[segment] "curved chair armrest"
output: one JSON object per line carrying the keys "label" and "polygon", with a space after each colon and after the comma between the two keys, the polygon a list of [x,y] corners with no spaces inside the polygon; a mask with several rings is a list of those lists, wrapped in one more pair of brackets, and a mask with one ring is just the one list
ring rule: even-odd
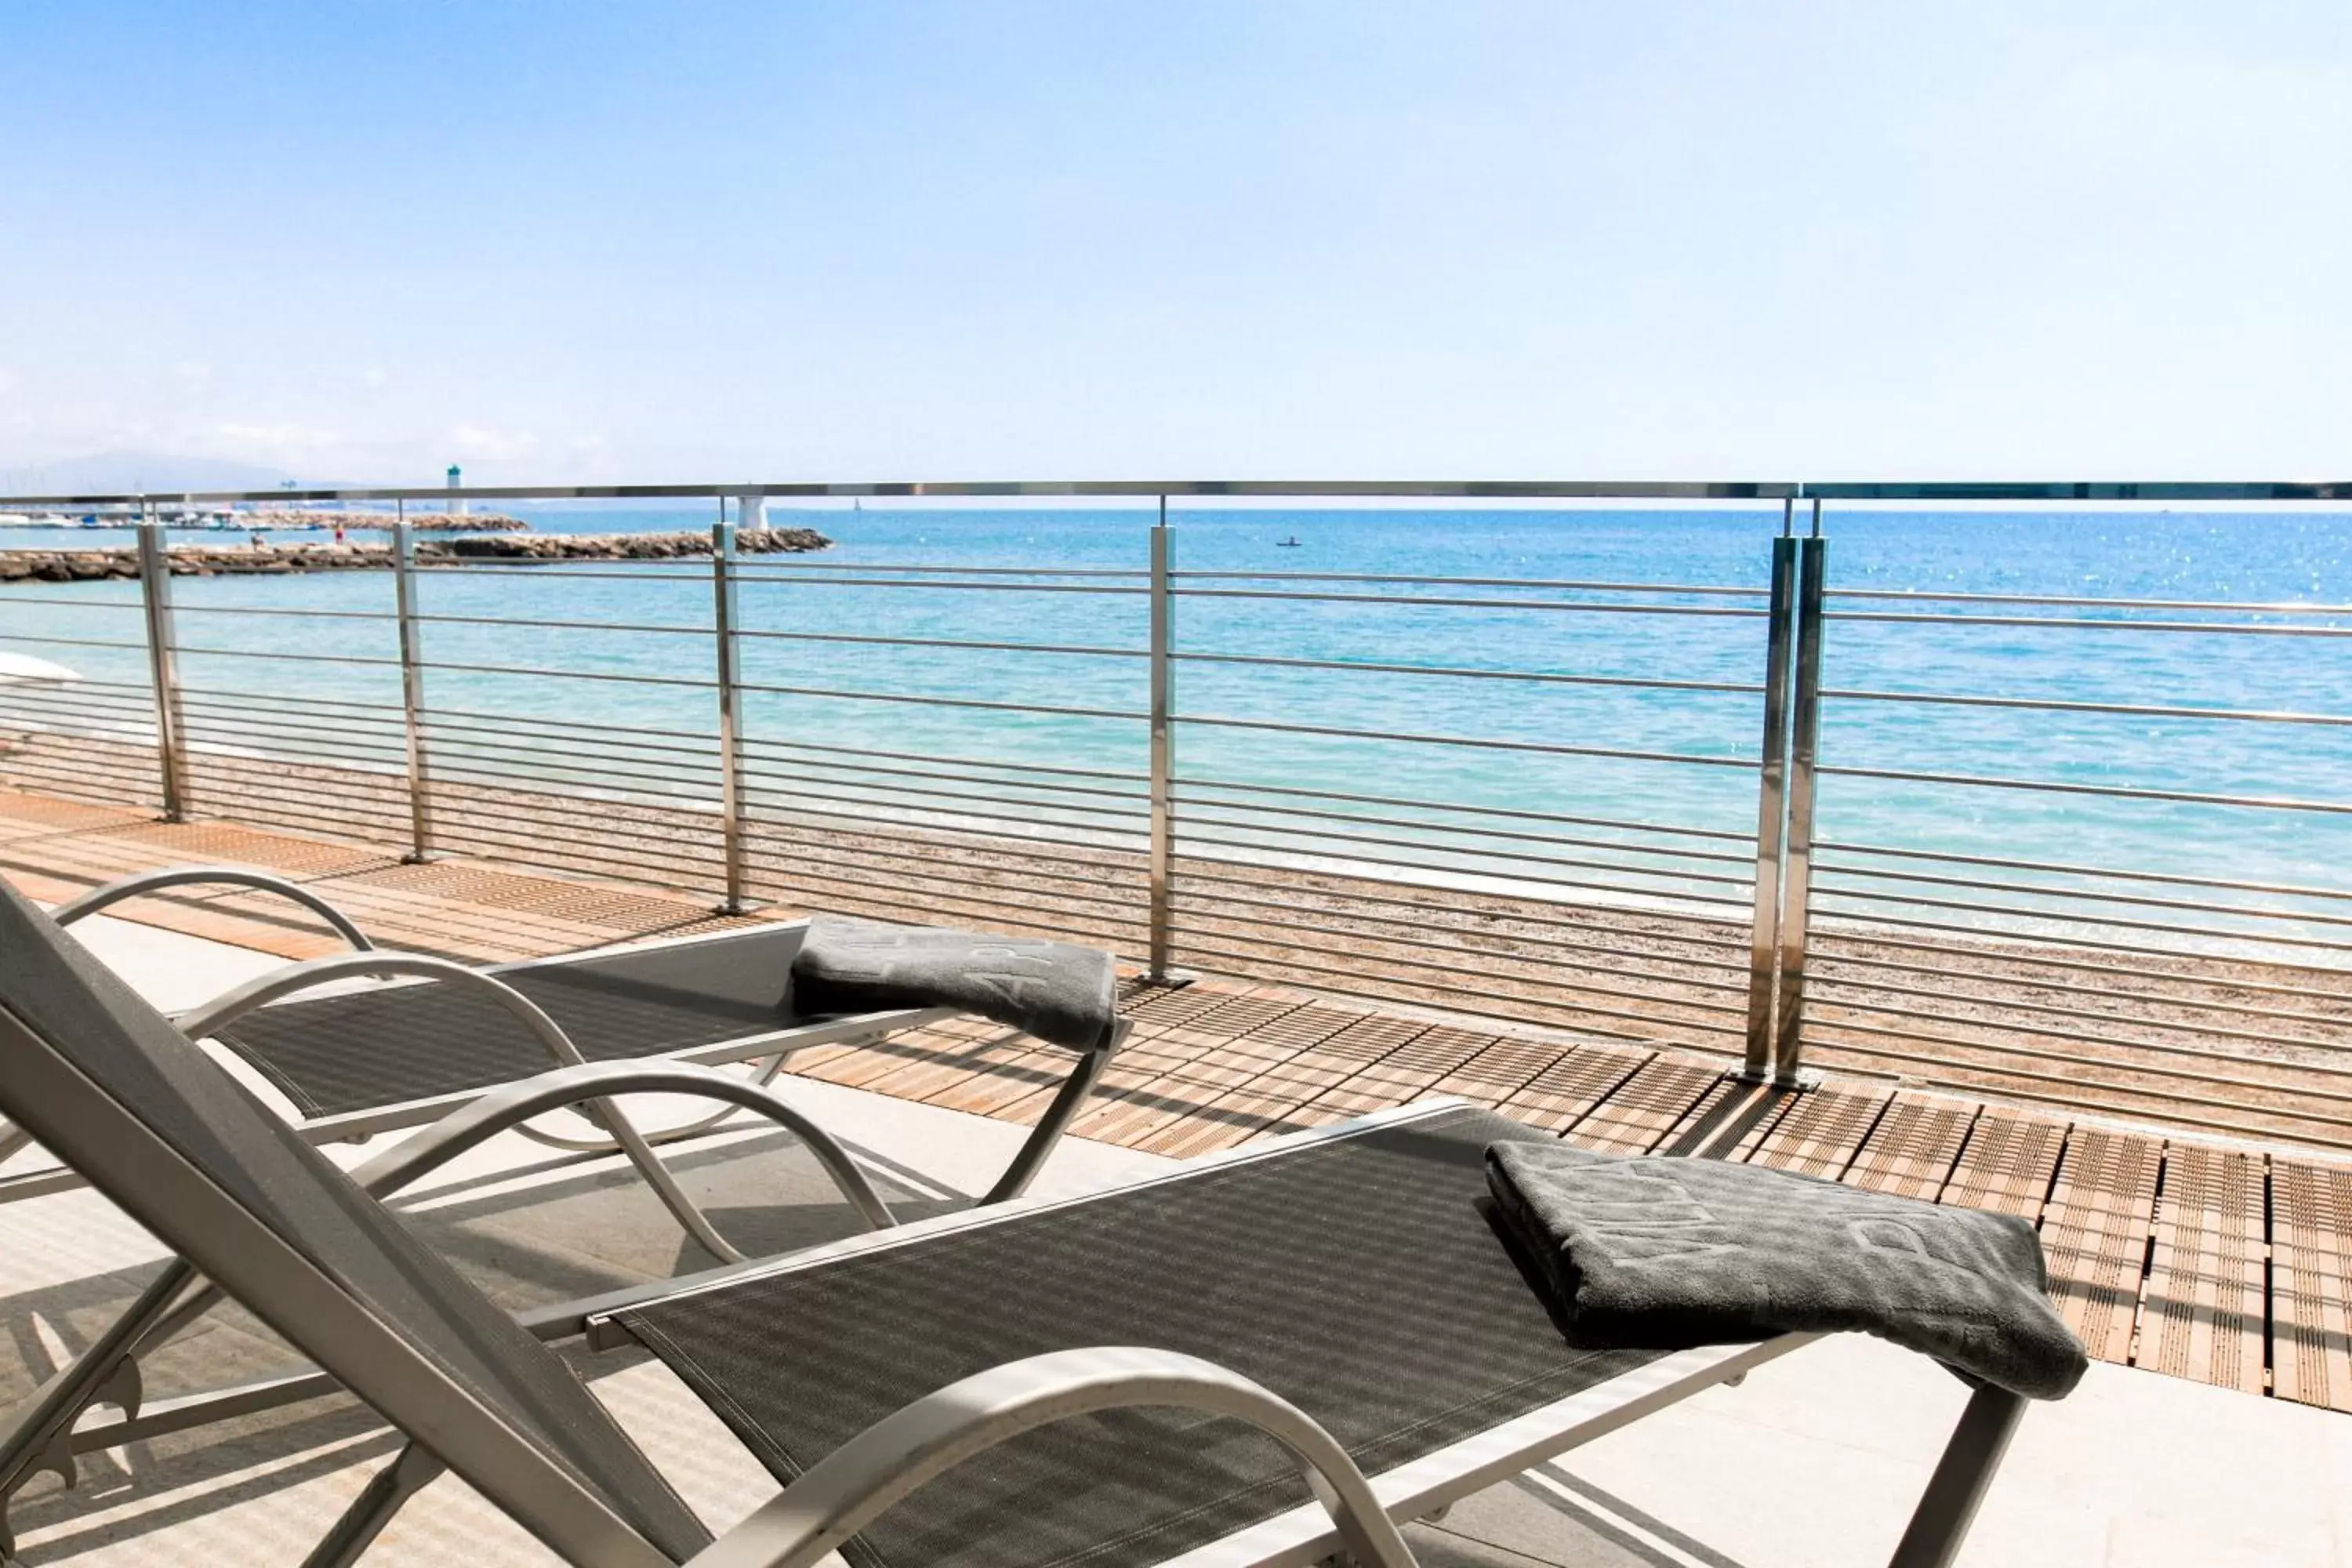
{"label": "curved chair armrest", "polygon": [[826,1131],[803,1112],[756,1084],[708,1067],[686,1063],[616,1060],[556,1068],[490,1092],[352,1171],[352,1179],[376,1198],[387,1197],[499,1132],[532,1116],[605,1096],[646,1092],[677,1093],[719,1100],[759,1113],[800,1138],[872,1228],[893,1227],[898,1220],[845,1148]]}
{"label": "curved chair armrest", "polygon": [[349,917],[315,891],[280,877],[225,866],[190,866],[132,875],[102,885],[55,909],[50,917],[62,928],[124,900],[176,886],[205,884],[234,885],[270,892],[310,909],[337,931],[357,952],[373,951],[373,943]]}
{"label": "curved chair armrest", "polygon": [[[287,965],[228,992],[205,1006],[173,1020],[191,1039],[201,1039],[272,1001],[325,982],[355,976],[416,975],[480,991],[525,1024],[562,1068],[587,1066],[576,1046],[558,1024],[520,991],[484,972],[451,961],[416,954],[370,952],[329,957]],[[724,1264],[746,1261],[745,1256],[724,1239],[658,1159],[651,1146],[607,1099],[594,1098],[584,1102],[687,1232]]]}
{"label": "curved chair armrest", "polygon": [[1332,1436],[1299,1409],[1240,1374],[1192,1356],[1155,1349],[1112,1347],[1057,1352],[1007,1363],[955,1383],[881,1419],[835,1449],[747,1520],[689,1561],[688,1568],[808,1568],[901,1499],[950,1468],[1022,1433],[1075,1416],[1127,1405],[1175,1406],[1226,1416],[1248,1423],[1280,1442],[1297,1458],[1355,1560],[1370,1568],[1413,1568],[1412,1555],[1356,1465]]}
{"label": "curved chair armrest", "polygon": [[585,1059],[558,1024],[520,991],[487,973],[453,961],[426,955],[372,951],[290,963],[234,988],[199,1008],[177,1016],[174,1021],[191,1039],[202,1039],[237,1019],[283,997],[327,983],[352,977],[417,976],[477,989],[514,1015],[547,1047],[558,1065],[578,1065]]}

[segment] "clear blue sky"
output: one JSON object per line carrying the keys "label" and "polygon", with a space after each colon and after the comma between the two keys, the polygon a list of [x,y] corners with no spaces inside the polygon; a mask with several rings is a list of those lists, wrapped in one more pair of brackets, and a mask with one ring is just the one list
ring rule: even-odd
{"label": "clear blue sky", "polygon": [[2352,473],[2352,5],[2247,4],[1728,4],[1040,3],[126,5],[16,0],[0,10],[0,468],[123,446],[248,459],[310,475],[427,479],[454,458],[484,480],[1156,476],[2240,477]]}

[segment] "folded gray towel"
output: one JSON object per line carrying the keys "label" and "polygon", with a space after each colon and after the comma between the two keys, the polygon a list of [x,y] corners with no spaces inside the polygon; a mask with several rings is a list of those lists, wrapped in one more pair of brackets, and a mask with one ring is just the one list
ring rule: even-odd
{"label": "folded gray towel", "polygon": [[1117,1025],[1115,966],[1109,953],[1073,944],[975,933],[940,927],[908,926],[818,917],[813,920],[791,968],[791,1004],[801,1014],[836,1014],[914,1006],[947,1006],[979,1015],[1075,1051],[1094,1051],[1109,1046]]}
{"label": "folded gray towel", "polygon": [[1551,1290],[1556,1316],[1580,1344],[1661,1349],[1756,1341],[1784,1331],[1865,1331],[1938,1359],[1966,1378],[2038,1398],[2063,1398],[2087,1370],[2084,1351],[2049,1302],[2044,1260],[2036,1233],[2022,1219],[1868,1193],[1791,1173],[1700,1159],[1601,1157],[1556,1142],[1497,1142],[1486,1148],[1487,1180],[1504,1222]]}

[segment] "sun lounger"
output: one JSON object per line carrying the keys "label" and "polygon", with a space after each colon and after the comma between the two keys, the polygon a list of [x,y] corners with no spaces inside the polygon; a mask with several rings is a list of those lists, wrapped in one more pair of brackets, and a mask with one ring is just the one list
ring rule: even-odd
{"label": "sun lounger", "polygon": [[[177,1020],[191,1033],[222,1044],[289,1100],[310,1141],[331,1142],[435,1121],[489,1089],[568,1062],[658,1059],[713,1065],[757,1062],[755,1082],[770,1079],[793,1053],[939,1022],[955,1015],[941,1009],[906,1009],[845,1016],[800,1016],[790,1007],[786,976],[806,925],[798,921],[617,946],[565,957],[469,969],[441,960],[376,951],[357,925],[313,890],[272,876],[228,867],[188,867],[122,879],[59,907],[54,917],[62,927],[130,898],[175,886],[225,884],[270,891],[315,911],[353,944],[355,952],[283,966]],[[1085,1101],[1118,1042],[1116,1037],[1098,1050],[1068,1052],[1069,1067],[1033,1131],[982,1201],[994,1202],[1024,1191]],[[79,1184],[71,1172],[50,1170],[0,1179],[0,1203]],[[292,999],[323,984],[367,975],[411,975],[423,983]],[[580,1139],[533,1125],[525,1133],[571,1150],[607,1150],[615,1145],[600,1132]],[[730,1110],[641,1137],[648,1144],[702,1132]],[[0,1159],[16,1145],[0,1132]]]}
{"label": "sun lounger", "polygon": [[[49,1448],[132,1440],[134,1430],[69,1428],[202,1274],[243,1303],[408,1439],[332,1529],[313,1564],[349,1563],[410,1493],[446,1468],[574,1564],[806,1564],[838,1545],[862,1568],[930,1563],[1303,1563],[1334,1551],[1388,1566],[1409,1561],[1386,1517],[1423,1513],[1796,1348],[1803,1339],[1668,1352],[1582,1350],[1565,1343],[1478,1211],[1486,1142],[1533,1133],[1472,1107],[1438,1103],[1298,1135],[1086,1199],[1020,1199],[800,1256],[625,1293],[581,1312],[593,1344],[634,1337],[659,1353],[778,1476],[784,1491],[717,1544],[567,1369],[14,892],[0,889],[0,1111],[18,1121],[181,1255],[0,1439],[0,1496]],[[1976,1394],[1894,1561],[1904,1568],[1948,1563],[2023,1405],[1997,1390]],[[394,1186],[471,1148],[496,1121],[487,1100],[373,1162],[359,1181]],[[492,1097],[526,1110],[631,1068],[592,1063]],[[1202,1413],[1254,1425],[1269,1443]],[[953,1467],[992,1447],[986,1467]]]}

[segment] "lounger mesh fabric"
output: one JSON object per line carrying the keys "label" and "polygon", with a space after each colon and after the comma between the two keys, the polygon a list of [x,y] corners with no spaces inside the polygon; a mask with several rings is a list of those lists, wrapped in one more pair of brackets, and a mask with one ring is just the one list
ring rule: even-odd
{"label": "lounger mesh fabric", "polygon": [[[482,992],[436,981],[278,1004],[241,1018],[217,1037],[288,1095],[306,1117],[333,1115],[445,1095],[475,1092],[557,1066],[539,1040],[512,1015]],[[790,1027],[801,1022],[785,1005],[790,962],[801,933],[797,927],[781,928],[588,960],[513,969],[498,976],[546,1010],[591,1061],[656,1055]]]}
{"label": "lounger mesh fabric", "polygon": [[[699,1393],[781,1480],[789,1480],[876,1418],[956,1379],[1018,1356],[1092,1345],[1137,1344],[1192,1352],[1255,1378],[1325,1424],[1370,1474],[1384,1470],[1643,1364],[1658,1353],[1569,1347],[1487,1221],[1482,1149],[1495,1139],[1544,1136],[1484,1111],[1465,1110],[1381,1127],[1171,1181],[713,1289],[624,1313],[621,1321]],[[1031,1433],[948,1475],[894,1508],[845,1550],[857,1568],[908,1568],[950,1562],[976,1568],[1140,1568],[1310,1500],[1293,1467],[1271,1442],[1232,1422],[1159,1410],[1109,1413]]]}
{"label": "lounger mesh fabric", "polygon": [[[353,1184],[16,891],[0,883],[0,1003],[156,1137],[516,1428],[530,1435],[665,1552],[682,1558],[709,1540],[706,1531],[562,1363]],[[52,1125],[46,1108],[0,1100],[0,1108],[138,1216],[137,1194],[110,1175],[122,1150],[75,1146],[74,1127]],[[193,1238],[164,1237],[234,1291],[236,1258],[201,1257]],[[243,1303],[308,1354],[320,1356],[299,1324],[278,1321],[267,1300]]]}

